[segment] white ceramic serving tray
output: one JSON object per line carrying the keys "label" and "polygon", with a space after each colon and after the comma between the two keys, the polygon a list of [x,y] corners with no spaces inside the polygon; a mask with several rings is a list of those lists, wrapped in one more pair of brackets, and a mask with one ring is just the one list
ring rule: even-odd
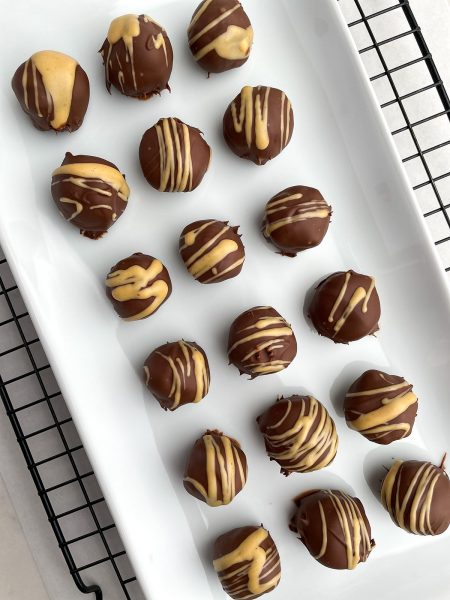
{"label": "white ceramic serving tray", "polygon": [[[2,130],[0,228],[2,244],[147,597],[152,600],[216,600],[225,598],[211,565],[211,545],[217,535],[238,525],[263,523],[272,533],[281,555],[283,577],[272,600],[345,598],[445,600],[450,594],[450,535],[433,539],[410,535],[395,527],[377,499],[379,480],[394,457],[425,458],[439,463],[450,446],[450,310],[449,293],[436,254],[352,42],[335,0],[246,0],[245,5],[254,26],[256,43],[245,67],[209,79],[196,67],[187,48],[186,29],[197,0],[107,1],[78,0],[71,6],[57,0],[31,0],[8,5],[8,27],[2,27],[1,98]],[[363,500],[377,545],[367,563],[350,572],[331,571],[316,563],[287,527],[293,506],[290,500],[302,491],[323,486],[344,489]],[[149,13],[166,27],[175,49],[171,91],[145,103],[105,91],[99,50],[112,17],[128,12]],[[254,419],[281,394],[311,392],[326,405],[337,424],[341,444],[333,465],[317,473],[284,478],[266,456]],[[16,67],[36,50],[53,48],[75,56],[91,78],[91,101],[83,127],[73,135],[34,131],[15,99],[8,83]],[[50,175],[67,152],[100,155],[116,163],[126,175],[132,191],[128,209],[102,241],[90,241],[61,219],[50,198]],[[375,276],[382,306],[380,335],[346,346],[336,345],[313,332],[303,313],[304,297],[316,282],[333,271],[351,268]],[[234,157],[221,137],[222,115],[227,105],[244,84],[282,87],[292,101],[296,125],[291,143],[279,157],[262,168]],[[341,405],[347,386],[369,366],[400,374],[413,382],[420,401],[416,425],[410,438],[383,449],[346,428]],[[200,188],[189,194],[161,194],[148,186],[140,171],[137,152],[142,133],[162,116],[175,116],[202,129],[214,152],[211,167]],[[298,357],[285,372],[249,381],[226,363],[226,340],[229,323],[243,310],[258,304],[273,305],[293,326],[299,345]],[[333,222],[322,246],[291,259],[276,255],[258,232],[264,203],[279,190],[295,184],[316,185],[333,206]],[[183,466],[192,442],[207,428],[218,428],[240,440],[249,460],[249,480],[243,492],[227,507],[211,508],[188,495],[182,485]],[[166,414],[143,387],[140,365],[155,346],[180,338],[197,341],[208,353],[212,374],[211,393],[200,403]],[[248,256],[241,275],[227,283],[201,286],[187,273],[177,253],[178,235],[186,223],[211,216],[240,225]],[[120,322],[105,297],[103,279],[111,265],[136,250],[161,258],[168,268],[173,280],[173,295],[154,317],[142,322]]]}

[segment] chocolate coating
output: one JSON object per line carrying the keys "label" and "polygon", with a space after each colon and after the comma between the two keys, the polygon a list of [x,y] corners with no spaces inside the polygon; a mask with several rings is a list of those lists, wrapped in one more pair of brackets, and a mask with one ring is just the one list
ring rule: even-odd
{"label": "chocolate coating", "polygon": [[240,374],[245,373],[250,375],[252,379],[262,375],[278,372],[288,367],[297,354],[297,345],[295,336],[291,327],[279,313],[271,307],[263,306],[258,306],[245,311],[235,319],[230,328],[228,342],[228,360],[239,369]]}
{"label": "chocolate coating", "polygon": [[317,287],[309,308],[309,316],[319,334],[331,339],[336,343],[348,343],[362,338],[379,330],[378,323],[381,314],[380,303],[374,279],[350,270],[346,272],[337,272],[331,275],[321,282]]}
{"label": "chocolate coating", "polygon": [[245,455],[237,441],[216,430],[207,430],[203,436],[196,440],[188,458],[185,470],[183,482],[185,488],[188,493],[211,506],[215,507],[229,504],[245,485],[247,478],[247,461]]}
{"label": "chocolate coating", "polygon": [[141,167],[144,175],[150,185],[162,192],[188,192],[194,190],[201,182],[209,166],[211,155],[211,149],[203,138],[200,130],[184,123],[177,118],[162,118],[153,126],[145,132],[140,143],[139,156]]}
{"label": "chocolate coating", "polygon": [[214,544],[213,557],[213,564],[225,592],[232,598],[236,600],[253,600],[268,592],[272,591],[279,583],[281,576],[281,568],[280,559],[277,548],[268,531],[262,526],[244,526],[232,530],[218,537]]}
{"label": "chocolate coating", "polygon": [[386,445],[410,435],[416,417],[418,405],[417,398],[412,391],[413,386],[402,377],[387,374],[377,370],[367,370],[351,386],[346,395],[344,404],[345,418],[349,428],[359,432],[369,440],[379,444]]}
{"label": "chocolate coating", "polygon": [[171,74],[173,62],[173,53],[170,41],[165,30],[149,16],[143,15],[128,14],[116,18],[111,22],[107,36],[100,50],[105,68],[105,83],[109,93],[112,84],[120,92],[127,96],[145,100],[156,94],[160,95],[161,91],[169,88],[168,82]]}
{"label": "chocolate coating", "polygon": [[270,459],[275,461],[281,466],[281,472],[286,476],[294,472],[303,473],[315,471],[328,466],[333,460],[336,454],[338,445],[338,437],[334,422],[323,405],[317,400],[311,396],[304,396],[295,395],[285,398],[281,397],[257,419],[258,426],[263,435],[267,453]]}
{"label": "chocolate coating", "polygon": [[121,318],[128,321],[138,320],[146,318],[155,312],[170,296],[172,289],[169,273],[163,264],[157,259],[141,253],[136,253],[118,262],[112,267],[106,278],[106,293],[112,304],[114,309]]}
{"label": "chocolate coating", "polygon": [[238,0],[204,0],[199,5],[194,13],[188,29],[188,38],[190,50],[198,64],[209,73],[218,73],[239,67],[247,61],[253,41],[253,30],[248,17]]}
{"label": "chocolate coating", "polygon": [[228,107],[223,118],[223,132],[225,140],[232,151],[238,156],[252,161],[258,165],[262,165],[279,154],[288,144],[292,135],[294,124],[294,119],[291,104],[284,92],[276,88],[260,86],[255,87],[245,86]]}
{"label": "chocolate coating", "polygon": [[159,402],[163,409],[172,411],[187,403],[197,403],[207,395],[209,389],[210,375],[208,360],[203,349],[194,342],[188,342],[180,340],[175,342],[167,343],[153,350],[147,358],[144,365],[144,370],[146,386]]}
{"label": "chocolate coating", "polygon": [[64,54],[53,51],[41,51],[36,53],[18,67],[12,79],[12,88],[23,110],[29,117],[36,128],[43,131],[53,130],[58,132],[63,131],[75,131],[81,126],[88,106],[90,93],[88,77],[76,60]]}
{"label": "chocolate coating", "polygon": [[396,525],[408,532],[421,535],[438,535],[446,531],[450,524],[450,481],[443,467],[438,467],[429,462],[412,460],[406,461],[396,460],[383,480],[381,495],[381,500]]}
{"label": "chocolate coating", "polygon": [[224,222],[210,219],[194,222],[184,228],[180,236],[179,247],[181,257],[187,269],[196,280],[205,284],[221,282],[234,277],[240,273],[245,257],[245,250],[238,231],[238,227],[233,227]]}
{"label": "chocolate coating", "polygon": [[365,562],[375,544],[371,537],[371,529],[362,504],[359,499],[337,490],[314,490],[301,495],[295,501],[297,509],[291,523],[291,529],[299,534],[300,539],[313,557],[325,566],[335,569],[353,569],[361,562]]}
{"label": "chocolate coating", "polygon": [[81,234],[88,238],[95,239],[102,237],[121,215],[126,208],[129,195],[129,189],[124,177],[114,164],[99,157],[84,155],[73,155],[67,152],[61,166],[54,171],[52,175],[51,193],[58,210],[65,219],[79,229]]}
{"label": "chocolate coating", "polygon": [[265,238],[278,248],[282,255],[293,257],[299,252],[319,245],[326,234],[329,226],[332,209],[326,202],[321,193],[316,189],[305,186],[292,186],[278,193],[267,203],[261,229]]}

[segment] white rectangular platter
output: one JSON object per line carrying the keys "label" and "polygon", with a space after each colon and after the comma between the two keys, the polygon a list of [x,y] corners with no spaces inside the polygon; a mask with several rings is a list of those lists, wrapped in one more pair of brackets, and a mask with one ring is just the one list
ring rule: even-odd
{"label": "white rectangular platter", "polygon": [[[246,0],[245,5],[255,30],[255,44],[249,62],[241,69],[208,79],[194,64],[186,45],[186,28],[196,4],[196,0],[108,1],[77,0],[71,7],[58,0],[33,0],[8,6],[8,27],[2,27],[1,98],[2,129],[0,231],[3,246],[147,597],[152,600],[217,600],[225,598],[211,566],[211,546],[216,536],[238,525],[264,523],[278,544],[284,574],[272,600],[360,598],[392,600],[402,597],[432,600],[448,599],[450,540],[448,532],[435,540],[410,535],[394,527],[375,494],[383,469],[394,457],[425,458],[439,463],[450,446],[450,302],[441,267],[335,0]],[[334,572],[317,564],[287,527],[295,496],[308,488],[337,487],[357,495],[364,503],[377,545],[367,563],[350,572]],[[147,13],[166,27],[175,50],[172,91],[145,103],[105,92],[99,49],[111,19],[126,12]],[[324,403],[335,420],[340,437],[338,456],[329,468],[313,474],[284,477],[267,458],[254,420],[278,395],[308,391]],[[83,127],[72,135],[34,131],[16,103],[8,81],[17,66],[36,50],[50,48],[75,56],[88,73],[91,84],[91,101]],[[84,238],[58,215],[50,196],[50,176],[67,152],[105,156],[125,172],[132,192],[128,209],[103,240],[95,242]],[[351,268],[375,276],[383,308],[379,336],[338,347],[312,331],[302,311],[305,295],[317,281],[334,271]],[[295,117],[294,137],[283,154],[262,168],[232,156],[221,137],[221,118],[227,105],[244,84],[281,87],[292,100]],[[353,380],[370,366],[403,375],[414,384],[420,403],[415,429],[409,438],[383,449],[347,429],[342,414],[343,393]],[[213,151],[212,165],[201,187],[189,194],[160,194],[147,185],[140,171],[136,152],[142,133],[162,116],[177,116],[202,130]],[[259,304],[272,305],[292,324],[299,343],[298,357],[284,373],[248,381],[226,362],[226,337],[229,324],[241,311]],[[333,221],[323,245],[291,260],[275,254],[258,233],[264,203],[278,191],[295,183],[318,187],[333,207]],[[250,465],[247,487],[229,506],[213,509],[189,496],[181,486],[185,457],[194,440],[208,428],[217,428],[241,441]],[[174,413],[164,413],[142,384],[141,366],[148,353],[163,342],[182,338],[198,342],[208,354],[212,374],[211,393],[198,405],[186,406]],[[240,277],[211,287],[197,284],[186,271],[177,253],[178,234],[189,221],[212,217],[240,225],[248,257]],[[113,263],[137,250],[159,257],[170,270],[174,294],[155,316],[141,322],[120,322],[105,297],[102,280]]]}

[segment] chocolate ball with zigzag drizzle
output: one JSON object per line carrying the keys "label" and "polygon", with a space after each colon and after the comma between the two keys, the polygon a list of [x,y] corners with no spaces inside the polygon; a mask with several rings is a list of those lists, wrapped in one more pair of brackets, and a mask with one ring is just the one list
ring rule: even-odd
{"label": "chocolate ball with zigzag drizzle", "polygon": [[173,411],[186,404],[199,402],[208,394],[210,378],[209,364],[204,350],[194,342],[188,342],[180,340],[175,342],[167,343],[153,350],[147,358],[144,365],[145,382],[148,389],[155,397],[163,409]]}
{"label": "chocolate ball with zigzag drizzle", "polygon": [[52,175],[51,191],[53,199],[60,213],[66,220],[79,229],[82,235],[91,239],[97,239],[103,236],[122,214],[126,207],[130,192],[124,176],[114,164],[99,157],[86,155],[73,155],[67,152],[61,166],[56,169]]}
{"label": "chocolate ball with zigzag drizzle", "polygon": [[105,40],[100,50],[105,70],[105,80],[108,93],[112,85],[120,92],[127,96],[145,100],[166,89],[170,89],[168,83],[171,74],[173,62],[173,53],[171,43],[165,30],[155,21],[147,15],[126,14],[115,18],[111,23]]}
{"label": "chocolate ball with zigzag drizzle", "polygon": [[305,186],[292,186],[276,194],[266,205],[264,218],[261,228],[264,237],[276,247],[283,256],[295,257],[297,253],[319,245],[327,233],[332,212],[331,208],[317,189]]}
{"label": "chocolate ball with zigzag drizzle", "polygon": [[380,444],[386,445],[410,435],[417,414],[418,402],[416,395],[412,391],[413,386],[402,377],[387,374],[377,370],[367,370],[351,386],[346,395],[344,404],[345,418],[349,428],[359,432],[370,441]]}
{"label": "chocolate ball with zigzag drizzle", "polygon": [[253,379],[259,376],[278,372],[288,367],[297,354],[297,345],[295,336],[291,327],[287,322],[274,308],[266,306],[257,306],[244,312],[235,319],[230,328],[228,342],[228,360],[237,367],[241,374],[246,373]]}
{"label": "chocolate ball with zigzag drizzle", "polygon": [[148,182],[156,189],[162,192],[189,192],[195,189],[201,182],[209,166],[211,157],[211,148],[204,139],[200,130],[184,123],[177,118],[162,118],[144,133],[139,148],[139,158],[143,173]]}
{"label": "chocolate ball with zigzag drizzle", "polygon": [[168,271],[161,261],[148,255],[140,253],[136,253],[118,262],[111,269],[105,280],[107,296],[110,300],[116,313],[123,319],[127,321],[141,320],[148,317],[157,311],[162,304],[170,297],[172,289],[171,281]]}
{"label": "chocolate ball with zigzag drizzle", "polygon": [[384,478],[381,493],[381,501],[396,525],[408,532],[420,535],[439,535],[446,531],[450,524],[450,481],[444,469],[443,463],[438,467],[429,462],[413,460],[406,461],[396,460]]}
{"label": "chocolate ball with zigzag drizzle", "polygon": [[314,326],[320,335],[327,337],[337,343],[348,343],[375,333],[379,328],[378,324],[381,312],[380,303],[374,278],[350,270],[346,272],[337,272],[331,275],[321,282],[317,287],[309,307],[309,316]]}
{"label": "chocolate ball with zigzag drizzle", "polygon": [[231,150],[239,157],[250,160],[258,165],[263,165],[268,161],[280,154],[290,141],[293,132],[294,118],[291,103],[285,93],[279,89],[263,86],[252,87],[246,85],[228,107],[223,118],[223,134],[226,142]]}
{"label": "chocolate ball with zigzag drizzle", "polygon": [[188,30],[188,38],[190,50],[198,64],[209,73],[219,73],[242,66],[248,59],[253,41],[253,30],[248,17],[238,0],[203,0],[194,12]]}
{"label": "chocolate ball with zigzag drizzle", "polygon": [[225,592],[235,600],[253,600],[275,589],[279,583],[281,576],[281,566],[279,554],[275,543],[267,530],[262,526],[245,526],[234,529],[218,537],[215,542],[213,553],[213,565]]}
{"label": "chocolate ball with zigzag drizzle", "polygon": [[354,569],[360,563],[366,561],[375,544],[371,537],[371,528],[361,501],[357,498],[338,490],[313,490],[303,493],[294,500],[297,508],[290,524],[290,529],[297,533],[308,551],[318,562],[327,567],[335,569]]}
{"label": "chocolate ball with zigzag drizzle", "polygon": [[198,281],[205,284],[221,282],[234,277],[240,273],[245,259],[245,251],[237,227],[230,226],[225,222],[210,219],[195,222],[185,227],[180,235],[179,246],[180,254],[189,273]]}
{"label": "chocolate ball with zigzag drizzle", "polygon": [[204,435],[196,441],[189,455],[185,470],[183,482],[184,487],[189,494],[213,507],[228,505],[243,488],[247,479],[247,460],[245,454],[237,441],[216,430],[207,430]]}
{"label": "chocolate ball with zigzag drizzle", "polygon": [[261,415],[257,419],[258,427],[263,435],[267,453],[270,459],[275,461],[281,466],[281,473],[287,476],[293,473],[306,473],[315,471],[327,466],[334,460],[338,445],[338,437],[334,422],[323,405],[312,396],[304,396],[294,395],[286,398],[281,397]]}

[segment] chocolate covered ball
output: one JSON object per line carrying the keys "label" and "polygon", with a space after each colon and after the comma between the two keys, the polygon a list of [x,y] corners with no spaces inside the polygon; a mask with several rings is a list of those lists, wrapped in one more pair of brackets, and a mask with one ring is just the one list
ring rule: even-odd
{"label": "chocolate covered ball", "polygon": [[223,132],[225,140],[232,151],[238,156],[252,161],[258,165],[262,165],[279,154],[286,147],[290,140],[293,132],[294,120],[291,103],[284,92],[278,89],[264,86],[251,87],[246,85],[228,107],[223,118]]}
{"label": "chocolate covered ball", "polygon": [[311,555],[324,566],[335,569],[353,569],[360,563],[366,561],[375,544],[371,537],[371,528],[365,513],[364,507],[359,499],[337,490],[314,490],[301,495],[294,501],[297,507],[290,526],[292,530],[296,532]]}
{"label": "chocolate covered ball", "polygon": [[237,441],[216,430],[207,430],[205,434],[196,441],[190,453],[185,470],[183,483],[186,490],[189,494],[213,507],[229,504],[245,485],[247,477],[247,461],[245,455]]}
{"label": "chocolate covered ball", "polygon": [[210,219],[194,222],[184,228],[180,236],[179,247],[181,257],[190,274],[198,281],[205,284],[221,282],[234,277],[240,273],[245,259],[245,250],[238,231],[238,227],[229,226],[227,222]]}
{"label": "chocolate covered ball", "polygon": [[150,185],[162,192],[188,192],[194,190],[201,182],[209,166],[211,155],[211,149],[202,136],[202,132],[197,128],[187,125],[177,118],[162,118],[153,126],[145,132],[140,143],[139,156],[141,167],[144,175]]}
{"label": "chocolate covered ball", "polygon": [[374,278],[350,270],[346,272],[336,272],[325,279],[317,286],[309,308],[309,316],[319,334],[329,338],[336,343],[347,343],[358,340],[379,330],[378,324],[381,312],[379,299]]}
{"label": "chocolate covered ball", "polygon": [[333,460],[336,454],[338,445],[338,437],[334,422],[323,405],[312,396],[304,396],[294,395],[286,398],[281,397],[257,419],[258,426],[263,435],[267,453],[270,459],[275,461],[281,466],[281,472],[286,476],[294,472],[301,473],[316,471],[329,465]]}
{"label": "chocolate covered ball", "polygon": [[93,239],[97,239],[103,236],[122,214],[126,207],[130,191],[124,177],[116,165],[99,157],[84,155],[73,155],[67,152],[61,165],[52,174],[51,192],[54,201],[61,215],[69,222],[79,229],[83,236]]}
{"label": "chocolate covered ball", "polygon": [[253,600],[275,589],[281,579],[281,568],[280,559],[277,548],[268,531],[262,526],[245,526],[234,529],[218,537],[214,544],[213,557],[213,565],[225,592],[232,598],[236,600]]}
{"label": "chocolate covered ball", "polygon": [[264,218],[261,229],[264,237],[276,247],[282,255],[293,257],[299,252],[319,245],[327,232],[332,212],[331,208],[317,189],[304,186],[292,186],[278,193],[266,205]]}
{"label": "chocolate covered ball", "polygon": [[82,125],[89,101],[89,81],[85,72],[75,59],[62,53],[48,50],[35,53],[25,62],[18,67],[12,79],[12,88],[23,110],[29,117],[36,128],[43,131],[52,130],[57,132],[64,131],[74,132]]}
{"label": "chocolate covered ball", "polygon": [[190,50],[198,64],[209,73],[218,73],[239,67],[247,61],[253,41],[253,31],[248,17],[238,0],[204,0],[199,5],[194,13],[188,29],[188,38]]}
{"label": "chocolate covered ball", "polygon": [[188,342],[180,340],[175,342],[167,343],[153,350],[146,360],[144,366],[145,382],[147,387],[159,402],[162,408],[172,411],[187,403],[197,403],[207,395],[209,389],[210,375],[208,360],[203,349],[194,342]]}
{"label": "chocolate covered ball", "polygon": [[278,372],[288,367],[297,354],[297,345],[295,336],[291,327],[286,321],[274,308],[266,306],[257,306],[244,312],[235,319],[230,328],[228,342],[228,360],[237,367],[241,374],[245,373],[250,375],[252,379],[262,375]]}
{"label": "chocolate covered ball", "polygon": [[105,40],[100,50],[105,70],[105,80],[108,93],[112,85],[120,92],[127,96],[145,100],[166,89],[170,89],[168,83],[172,71],[173,57],[172,46],[165,30],[149,16],[145,15],[126,14],[115,18],[111,23]]}
{"label": "chocolate covered ball", "polygon": [[412,391],[413,386],[402,377],[385,373],[377,370],[367,370],[351,386],[346,395],[344,404],[345,418],[349,428],[359,432],[370,441],[385,445],[410,435],[417,414],[418,402],[416,395]]}
{"label": "chocolate covered ball", "polygon": [[142,253],[136,253],[118,262],[112,267],[106,278],[106,293],[112,304],[114,309],[121,318],[127,321],[132,321],[146,318],[155,313],[171,294],[172,288],[170,277],[166,267],[157,259]]}
{"label": "chocolate covered ball", "polygon": [[406,461],[396,460],[383,480],[381,495],[381,501],[396,525],[408,532],[421,535],[438,535],[446,531],[450,524],[450,481],[442,465],[438,467],[429,462],[412,460]]}

